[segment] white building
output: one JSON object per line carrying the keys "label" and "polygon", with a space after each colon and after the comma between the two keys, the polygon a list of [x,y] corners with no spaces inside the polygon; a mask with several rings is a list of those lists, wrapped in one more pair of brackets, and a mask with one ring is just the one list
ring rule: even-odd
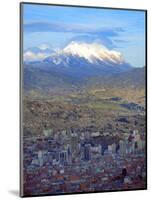
{"label": "white building", "polygon": [[121,156],[125,156],[126,154],[126,142],[122,140],[120,140],[119,143],[119,153]]}
{"label": "white building", "polygon": [[44,162],[43,157],[43,152],[42,151],[38,151],[38,160],[40,168],[42,165],[43,167]]}

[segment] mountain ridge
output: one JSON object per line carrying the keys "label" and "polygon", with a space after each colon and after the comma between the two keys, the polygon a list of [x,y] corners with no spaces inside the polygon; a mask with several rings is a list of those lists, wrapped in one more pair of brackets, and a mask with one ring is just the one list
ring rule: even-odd
{"label": "mountain ridge", "polygon": [[144,87],[145,85],[145,67],[141,68],[132,69],[131,71],[127,72],[123,72],[119,74],[109,75],[93,76],[82,79],[74,77],[68,76],[67,75],[62,73],[63,74],[54,71],[46,70],[42,70],[38,68],[32,68],[28,66],[27,65],[24,69],[24,88],[27,90],[33,89],[48,90],[52,88],[64,88],[68,89],[74,86],[77,87],[102,86],[100,87],[135,87]]}
{"label": "mountain ridge", "polygon": [[97,44],[91,43],[93,44],[86,44],[84,43],[80,44],[73,42],[72,42],[63,49],[52,54],[41,61],[24,62],[24,65],[29,65],[33,68],[38,68],[42,70],[46,70],[51,72],[54,71],[55,73],[62,74],[68,77],[72,77],[74,79],[83,79],[100,74],[103,75],[120,73],[122,72],[129,71],[132,67],[130,64],[126,63],[122,57],[121,53],[106,48]]}
{"label": "mountain ridge", "polygon": [[[95,43],[90,44],[84,43],[70,42],[66,47],[61,50],[52,53],[51,55],[40,61],[24,62],[24,85],[26,89],[37,88],[49,90],[51,88],[64,87],[70,88],[72,84],[76,86],[85,85],[103,85],[110,86],[114,85],[118,86],[129,85],[139,86],[144,84],[144,72],[139,73],[146,70],[136,69],[126,62],[122,56],[120,52],[114,50],[110,50],[103,46]],[[40,50],[43,52],[47,51],[47,48]],[[38,51],[36,48],[34,52]]]}

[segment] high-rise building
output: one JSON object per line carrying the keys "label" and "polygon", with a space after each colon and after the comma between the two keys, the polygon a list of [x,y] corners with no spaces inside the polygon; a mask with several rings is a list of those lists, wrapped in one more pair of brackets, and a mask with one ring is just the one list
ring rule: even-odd
{"label": "high-rise building", "polygon": [[72,154],[71,145],[67,144],[69,145],[66,145],[67,157],[67,162],[70,163],[72,162]]}
{"label": "high-rise building", "polygon": [[126,145],[127,153],[127,154],[131,154],[133,151],[132,141],[127,141]]}
{"label": "high-rise building", "polygon": [[138,133],[138,130],[133,130],[133,134],[134,138]]}
{"label": "high-rise building", "polygon": [[117,153],[116,152],[116,144],[114,143],[110,145],[108,145],[108,153],[113,154]]}
{"label": "high-rise building", "polygon": [[67,131],[66,130],[62,130],[62,136],[65,137],[66,137],[67,133]]}
{"label": "high-rise building", "polygon": [[144,147],[144,141],[140,139],[140,140],[137,141],[137,148],[139,152],[143,151]]}
{"label": "high-rise building", "polygon": [[126,142],[122,140],[120,140],[119,143],[119,153],[121,156],[125,156],[126,152]]}
{"label": "high-rise building", "polygon": [[72,134],[71,139],[71,149],[73,153],[77,152],[79,149],[78,138],[77,134]]}
{"label": "high-rise building", "polygon": [[102,156],[102,145],[99,145],[100,149],[100,153]]}
{"label": "high-rise building", "polygon": [[108,145],[108,153],[110,153],[111,155],[112,151],[112,145]]}
{"label": "high-rise building", "polygon": [[135,141],[133,140],[131,144],[131,153],[134,154],[135,152]]}
{"label": "high-rise building", "polygon": [[38,151],[38,158],[39,166],[42,167],[44,162],[43,157],[43,152],[42,151]]}
{"label": "high-rise building", "polygon": [[114,142],[112,145],[112,153],[115,154],[116,152],[116,144]]}
{"label": "high-rise building", "polygon": [[89,161],[91,158],[91,145],[89,144],[85,144],[84,149],[84,159],[85,161]]}
{"label": "high-rise building", "polygon": [[63,164],[67,162],[68,160],[67,161],[68,157],[68,154],[66,150],[64,150],[60,152],[59,155],[59,160],[61,164]]}

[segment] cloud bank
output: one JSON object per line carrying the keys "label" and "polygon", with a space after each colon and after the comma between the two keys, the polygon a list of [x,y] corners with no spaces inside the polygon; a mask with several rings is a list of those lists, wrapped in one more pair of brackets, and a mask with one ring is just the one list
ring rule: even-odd
{"label": "cloud bank", "polygon": [[[25,23],[24,26],[24,30],[26,33],[43,32],[48,32],[67,33],[74,33],[75,35],[75,37],[71,38],[71,41],[78,41],[90,42],[96,41],[101,43],[109,48],[116,48],[114,41],[121,33],[125,32],[125,30],[124,29],[120,27],[108,28],[100,28],[92,27],[81,24],[69,24],[57,23],[39,22],[32,22],[28,23]],[[70,41],[66,41],[69,42],[71,42]]]}

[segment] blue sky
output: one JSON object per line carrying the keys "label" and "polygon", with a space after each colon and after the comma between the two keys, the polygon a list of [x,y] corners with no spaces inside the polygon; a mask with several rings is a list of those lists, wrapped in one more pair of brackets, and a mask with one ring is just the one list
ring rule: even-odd
{"label": "blue sky", "polygon": [[24,49],[31,47],[35,47],[39,46],[43,44],[49,44],[53,48],[62,48],[67,45],[70,41],[97,42],[102,44],[108,48],[120,51],[124,56],[125,60],[135,67],[141,67],[145,65],[145,13],[141,11],[113,10],[114,9],[96,9],[92,8],[86,9],[84,8],[55,6],[24,4],[23,11],[24,35]]}

